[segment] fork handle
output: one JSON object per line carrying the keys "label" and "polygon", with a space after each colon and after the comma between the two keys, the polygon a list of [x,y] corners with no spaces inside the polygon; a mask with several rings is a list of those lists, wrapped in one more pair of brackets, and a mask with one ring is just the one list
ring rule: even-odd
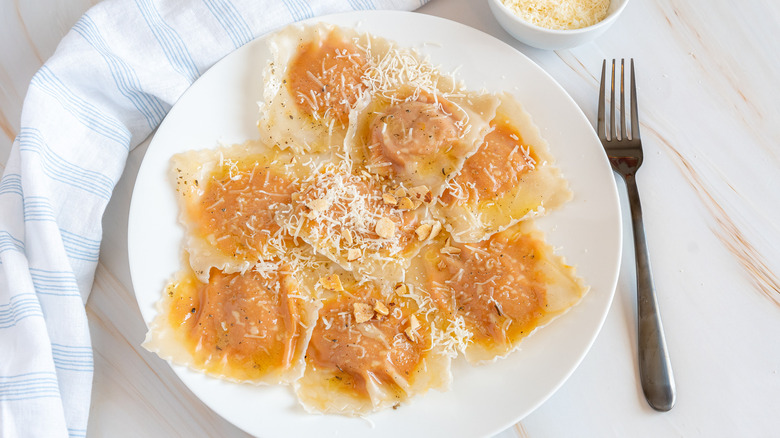
{"label": "fork handle", "polygon": [[676,397],[676,389],[658,306],[651,270],[648,251],[645,238],[641,206],[634,173],[625,176],[631,213],[634,241],[637,281],[638,321],[638,357],[640,378],[644,394],[650,406],[654,409],[660,411],[668,411],[673,407]]}

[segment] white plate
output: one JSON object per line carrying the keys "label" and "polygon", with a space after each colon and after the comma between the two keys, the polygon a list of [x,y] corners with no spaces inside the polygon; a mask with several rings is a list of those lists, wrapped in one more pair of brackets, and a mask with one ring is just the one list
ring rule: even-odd
{"label": "white plate", "polygon": [[[229,421],[252,434],[265,437],[288,436],[482,436],[497,433],[522,418],[550,397],[578,366],[600,330],[612,300],[618,274],[621,243],[621,227],[619,205],[612,172],[590,124],[576,104],[554,80],[530,60],[506,44],[467,26],[422,14],[399,12],[359,12],[326,17],[321,20],[356,28],[398,41],[399,45],[418,48],[447,71],[460,67],[458,74],[471,89],[508,90],[514,93],[532,114],[575,193],[575,199],[539,222],[550,240],[593,288],[574,309],[524,341],[521,350],[489,366],[469,367],[461,360],[454,362],[452,388],[446,392],[433,391],[396,409],[377,413],[365,419],[307,414],[298,406],[290,387],[259,387],[225,382],[173,365],[174,371],[201,400]],[[159,128],[140,167],[130,209],[128,239],[130,269],[139,306],[147,325],[155,315],[154,305],[169,278],[180,268],[182,231],[176,220],[178,213],[173,190],[167,176],[169,157],[181,151],[241,142],[256,137],[257,101],[262,99],[261,73],[269,54],[263,37],[225,57],[207,72],[182,96]]]}

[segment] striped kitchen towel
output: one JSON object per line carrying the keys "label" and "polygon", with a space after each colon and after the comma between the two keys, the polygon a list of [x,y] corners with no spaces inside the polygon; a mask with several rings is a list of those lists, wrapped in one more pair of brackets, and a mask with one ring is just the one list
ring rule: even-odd
{"label": "striped kitchen towel", "polygon": [[89,295],[100,250],[102,215],[125,165],[128,153],[154,130],[184,91],[217,60],[258,36],[283,25],[322,14],[364,9],[416,9],[428,0],[107,0],[90,9],[64,38],[56,52],[33,77],[23,106],[20,134],[16,137],[0,186],[0,437],[77,437],[86,435],[93,369],[92,350],[84,305]]}

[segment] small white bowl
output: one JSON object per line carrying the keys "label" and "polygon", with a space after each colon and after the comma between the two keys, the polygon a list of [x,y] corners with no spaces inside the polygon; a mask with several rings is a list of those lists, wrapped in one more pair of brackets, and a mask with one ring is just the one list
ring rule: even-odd
{"label": "small white bowl", "polygon": [[523,20],[517,15],[500,0],[488,0],[489,6],[493,14],[501,26],[510,34],[519,41],[528,45],[542,49],[563,49],[578,46],[594,39],[608,29],[621,13],[627,4],[629,0],[611,0],[607,15],[603,20],[593,25],[584,28],[569,30],[554,30],[540,27]]}

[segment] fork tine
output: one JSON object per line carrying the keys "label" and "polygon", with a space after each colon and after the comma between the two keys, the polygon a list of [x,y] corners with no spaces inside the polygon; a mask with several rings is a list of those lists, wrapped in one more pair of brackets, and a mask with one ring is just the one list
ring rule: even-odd
{"label": "fork tine", "polygon": [[630,94],[631,128],[631,138],[636,139],[640,137],[639,128],[637,98],[636,87],[636,83],[634,71],[634,62],[633,57],[630,62],[631,69],[630,72]]}
{"label": "fork tine", "polygon": [[602,64],[602,68],[600,86],[598,105],[597,128],[597,133],[600,139],[606,139],[605,112],[605,83],[606,63],[605,59]]}
{"label": "fork tine", "polygon": [[615,59],[612,60],[611,79],[610,88],[611,92],[610,101],[610,141],[614,141],[616,138],[615,113]]}
{"label": "fork tine", "polygon": [[625,101],[624,82],[625,74],[625,70],[624,59],[621,59],[620,68],[620,130],[621,134],[620,139],[622,140],[626,139],[626,124]]}

